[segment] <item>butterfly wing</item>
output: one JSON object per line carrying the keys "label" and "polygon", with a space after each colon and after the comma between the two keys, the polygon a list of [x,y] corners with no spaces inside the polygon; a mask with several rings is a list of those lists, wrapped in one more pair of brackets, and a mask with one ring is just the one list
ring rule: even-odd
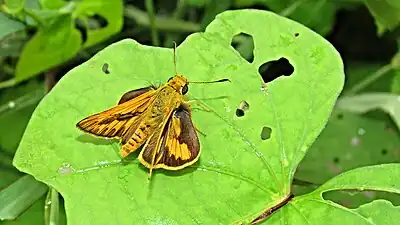
{"label": "butterfly wing", "polygon": [[169,170],[179,170],[195,163],[198,159],[200,155],[200,143],[194,126],[191,119],[190,108],[186,105],[182,105],[174,111],[167,122],[162,129],[152,135],[152,137],[148,140],[139,156],[140,162],[149,169],[163,168]]}
{"label": "butterfly wing", "polygon": [[155,90],[158,88],[154,86],[147,86],[149,87],[145,87],[129,91],[123,94],[120,99],[118,103],[119,104],[121,104],[139,96],[151,90]]}
{"label": "butterfly wing", "polygon": [[[157,90],[151,88],[144,92],[144,88],[143,88],[128,92],[123,95],[118,105],[102,112],[92,115],[78,122],[76,126],[80,129],[88,133],[98,136],[109,138],[117,137],[119,138],[137,121],[139,117],[148,107],[151,103],[154,96]],[[129,96],[124,98],[129,92]]]}

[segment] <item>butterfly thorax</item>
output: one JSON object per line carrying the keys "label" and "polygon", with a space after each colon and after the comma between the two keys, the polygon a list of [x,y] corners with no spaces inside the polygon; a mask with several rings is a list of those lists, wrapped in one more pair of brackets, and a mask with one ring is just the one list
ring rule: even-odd
{"label": "butterfly thorax", "polygon": [[[151,103],[147,109],[143,114],[142,120],[138,121],[137,129],[131,134],[125,136],[129,137],[129,141],[127,137],[126,143],[128,145],[123,146],[123,150],[131,151],[139,147],[153,134],[155,130],[160,129],[160,126],[164,126],[164,123],[174,110],[179,107],[182,103],[183,99],[183,95],[177,92],[176,89],[167,83],[158,89]],[[124,138],[122,140],[122,144],[125,144]]]}
{"label": "butterfly thorax", "polygon": [[188,80],[184,77],[180,75],[177,74],[169,79],[167,84],[165,85],[171,87],[180,94],[183,95],[185,95],[188,90]]}

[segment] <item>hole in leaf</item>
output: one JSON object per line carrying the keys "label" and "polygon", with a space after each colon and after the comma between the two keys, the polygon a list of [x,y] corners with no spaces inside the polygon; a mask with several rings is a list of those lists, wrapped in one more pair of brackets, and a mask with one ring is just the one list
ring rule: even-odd
{"label": "hole in leaf", "polygon": [[87,39],[87,31],[83,21],[79,19],[76,19],[75,22],[75,27],[81,34],[82,39],[82,43],[85,43]]}
{"label": "hole in leaf", "polygon": [[267,62],[263,64],[259,67],[259,73],[263,79],[264,82],[267,83],[272,81],[277,78],[281,76],[290,76],[294,72],[294,68],[291,64],[288,59],[287,59],[283,57],[277,60]]}
{"label": "hole in leaf", "polygon": [[262,129],[261,134],[261,138],[262,140],[266,140],[270,138],[272,131],[273,130],[269,127],[264,126]]}
{"label": "hole in leaf", "polygon": [[254,59],[254,41],[252,36],[245,33],[239,33],[232,38],[231,45],[240,55],[250,63],[252,63]]}
{"label": "hole in leaf", "polygon": [[382,155],[386,155],[388,152],[388,150],[386,149],[382,149],[381,152]]}
{"label": "hole in leaf", "polygon": [[245,115],[245,112],[241,109],[237,108],[239,109],[236,109],[236,115],[237,117],[241,117]]}
{"label": "hole in leaf", "polygon": [[295,33],[294,36],[297,37],[299,36],[299,33]]}
{"label": "hole in leaf", "polygon": [[108,21],[102,16],[98,14],[91,15],[93,16],[88,17],[87,22],[87,28],[90,29],[98,29],[106,27],[108,25]]}
{"label": "hole in leaf", "polygon": [[245,115],[245,110],[246,112],[249,108],[249,104],[245,101],[243,101],[245,100],[241,101],[237,109],[236,110],[236,115],[237,117],[241,117]]}
{"label": "hole in leaf", "polygon": [[337,164],[341,161],[340,160],[338,157],[334,157],[333,160],[334,163]]}
{"label": "hole in leaf", "polygon": [[109,68],[109,64],[108,63],[104,63],[102,67],[102,71],[106,74],[109,74],[110,73]]}

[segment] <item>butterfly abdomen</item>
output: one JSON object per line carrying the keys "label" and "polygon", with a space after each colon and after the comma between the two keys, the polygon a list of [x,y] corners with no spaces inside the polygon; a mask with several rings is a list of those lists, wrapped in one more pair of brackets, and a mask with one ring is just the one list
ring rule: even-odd
{"label": "butterfly abdomen", "polygon": [[133,134],[130,136],[129,140],[126,141],[122,140],[122,147],[121,154],[124,158],[125,157],[132,152],[138,149],[148,138],[154,131],[156,127],[157,123],[148,123],[151,121],[145,121],[145,123],[140,124]]}

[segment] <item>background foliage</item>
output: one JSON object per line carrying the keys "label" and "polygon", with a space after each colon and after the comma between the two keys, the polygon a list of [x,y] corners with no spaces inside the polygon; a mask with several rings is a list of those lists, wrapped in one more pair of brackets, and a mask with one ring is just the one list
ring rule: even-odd
{"label": "background foliage", "polygon": [[[55,190],[45,190],[39,185],[16,170],[11,163],[14,153],[33,110],[41,99],[66,72],[85,61],[109,44],[128,37],[147,45],[172,47],[172,40],[180,43],[191,33],[204,30],[217,14],[229,9],[253,8],[268,10],[302,23],[322,35],[333,44],[340,53],[345,63],[346,81],[344,90],[326,128],[311,147],[296,172],[293,190],[295,194],[315,192],[315,187],[340,173],[359,167],[393,162],[398,163],[400,156],[399,124],[400,64],[399,44],[400,2],[395,0],[353,0],[333,1],[311,0],[224,0],[220,1],[204,0],[189,0],[167,1],[103,1],[87,0],[83,1],[9,0],[2,2],[0,16],[0,118],[0,185],[15,205],[24,204],[18,209],[4,208],[5,202],[0,201],[0,217],[9,219],[19,216],[16,220],[0,223],[15,224],[52,222],[65,223],[62,201]],[[362,190],[358,192],[326,192],[323,197],[366,214],[376,209],[386,207],[395,214],[395,209],[385,201],[372,201],[383,198],[388,199],[395,205],[399,204],[399,196],[383,192]],[[248,60],[252,59],[253,40],[246,36],[239,36],[231,44]],[[29,200],[17,196],[29,196]],[[384,172],[378,176],[386,176]]]}

